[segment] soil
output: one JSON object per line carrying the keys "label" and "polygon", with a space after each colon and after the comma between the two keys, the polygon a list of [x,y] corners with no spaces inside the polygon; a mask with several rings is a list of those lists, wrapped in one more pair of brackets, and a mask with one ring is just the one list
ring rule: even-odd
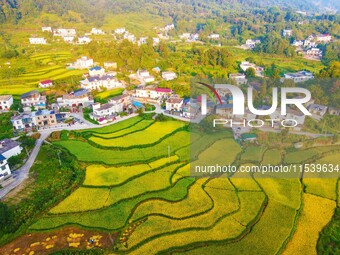
{"label": "soil", "polygon": [[118,235],[117,233],[112,233],[88,230],[81,229],[76,227],[65,227],[60,229],[47,232],[39,232],[26,234],[16,239],[0,248],[0,255],[7,255],[17,254],[24,255],[46,255],[58,251],[66,249],[75,249],[84,250],[94,248],[108,248],[112,247]]}

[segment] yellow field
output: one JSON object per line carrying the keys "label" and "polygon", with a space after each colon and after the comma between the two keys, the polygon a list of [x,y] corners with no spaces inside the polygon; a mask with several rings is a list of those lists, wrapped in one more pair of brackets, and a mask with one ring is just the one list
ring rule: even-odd
{"label": "yellow field", "polygon": [[327,223],[331,220],[336,206],[336,203],[333,201],[309,194],[305,193],[303,195],[303,209],[298,221],[297,228],[295,232],[291,241],[287,245],[283,253],[281,254],[286,255],[296,254],[303,255],[317,255],[316,247],[319,236],[319,234]]}

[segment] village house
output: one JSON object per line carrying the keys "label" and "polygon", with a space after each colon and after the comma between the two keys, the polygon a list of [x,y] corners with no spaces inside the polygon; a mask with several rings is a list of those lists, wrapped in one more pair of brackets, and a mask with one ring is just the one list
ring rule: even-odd
{"label": "village house", "polygon": [[303,44],[303,45],[305,48],[309,48],[316,47],[317,46],[316,42],[310,39],[306,39]]}
{"label": "village house", "polygon": [[7,160],[4,156],[0,154],[0,181],[1,181],[7,177],[9,177],[11,175],[11,171],[8,164]]}
{"label": "village house", "polygon": [[246,45],[249,49],[253,49],[256,45],[257,44],[261,43],[261,41],[259,40],[247,39],[246,41]]}
{"label": "village house", "polygon": [[242,63],[241,61],[240,68],[245,72],[247,69],[252,68],[255,70],[255,75],[259,77],[263,77],[264,68],[262,67],[257,66],[253,63],[251,63],[247,61],[243,61]]}
{"label": "village house", "polygon": [[99,66],[93,66],[95,67],[91,67],[89,70],[89,75],[92,77],[98,76],[102,76],[105,75],[105,69]]}
{"label": "village house", "polygon": [[46,88],[53,87],[53,83],[52,80],[45,80],[40,82],[38,83],[40,84],[38,84],[40,88]]}
{"label": "village house", "polygon": [[114,120],[119,112],[121,105],[117,104],[117,105],[110,103],[103,104],[97,103],[92,105],[93,111],[90,115],[90,117],[98,122],[100,123],[98,124],[103,124]]}
{"label": "village house", "polygon": [[292,36],[293,32],[291,29],[285,29],[282,31],[282,35],[285,37],[289,37]]}
{"label": "village house", "polygon": [[220,104],[219,103],[216,107],[216,114],[222,117],[228,118],[232,119],[233,117],[233,105],[231,104],[223,103],[222,105]]}
{"label": "village house", "polygon": [[79,69],[86,69],[91,67],[95,64],[94,63],[93,59],[91,59],[85,56],[82,57],[76,60],[76,62],[72,63],[70,67],[72,68]]}
{"label": "village house", "polygon": [[312,104],[308,106],[308,111],[311,113],[319,116],[322,117],[326,114],[327,110],[328,107],[324,105],[314,104]]}
{"label": "village house", "polygon": [[161,88],[147,87],[145,88],[140,88],[136,89],[135,97],[140,98],[161,99],[166,98],[170,96],[172,94],[172,90],[168,88]]}
{"label": "village house", "polygon": [[156,37],[154,37],[152,38],[153,42],[153,46],[155,46],[159,44],[160,42],[160,38]]}
{"label": "village house", "polygon": [[138,44],[139,46],[147,43],[147,41],[148,37],[140,37],[138,41]]}
{"label": "village house", "polygon": [[301,71],[294,73],[290,73],[284,74],[284,79],[290,79],[294,80],[295,83],[302,82],[306,81],[310,79],[314,79],[314,77],[312,73],[305,71]]}
{"label": "village house", "polygon": [[318,48],[313,48],[306,50],[306,55],[316,57],[322,57],[323,53],[322,55],[322,50],[321,50]]}
{"label": "village house", "polygon": [[81,37],[78,37],[78,44],[87,44],[91,42],[91,39],[89,37],[85,36]]}
{"label": "village house", "polygon": [[165,31],[167,31],[171,30],[175,28],[175,25],[173,24],[167,24],[164,28]]}
{"label": "village house", "polygon": [[293,41],[292,46],[298,47],[302,47],[304,45],[304,41],[300,40],[294,40],[294,43]]}
{"label": "village house", "polygon": [[183,103],[183,98],[175,97],[171,97],[166,100],[166,110],[169,111],[181,111],[181,110]]}
{"label": "village house", "polygon": [[124,39],[126,39],[131,42],[134,43],[136,42],[136,36],[135,35],[128,32],[126,32],[123,36]]}
{"label": "village house", "polygon": [[208,39],[216,40],[220,39],[220,35],[218,34],[210,34],[208,37]]}
{"label": "village house", "polygon": [[[301,130],[301,129],[304,124],[305,120],[305,116],[302,112],[298,110],[294,110],[290,108],[287,109],[287,114],[285,115],[281,115],[281,109],[279,108],[277,108],[275,112],[270,115],[271,119],[276,119],[281,121],[285,120],[287,121],[285,125],[289,125],[293,126],[293,125],[297,124],[297,126],[293,128],[296,130]],[[274,128],[278,128],[281,126],[277,123],[275,123],[274,126]],[[290,120],[296,120],[294,121],[288,121]]]}
{"label": "village house", "polygon": [[18,142],[14,140],[8,139],[4,139],[0,141],[0,155],[2,155],[7,159],[11,158],[11,157],[19,155],[22,151],[21,143]]}
{"label": "village house", "polygon": [[47,44],[47,42],[45,38],[41,38],[34,37],[30,38],[29,39],[30,44]]}
{"label": "village house", "polygon": [[104,35],[105,34],[101,29],[93,28],[92,27],[91,34],[96,35]]}
{"label": "village house", "polygon": [[127,31],[126,30],[125,28],[118,28],[113,31],[117,34],[123,34]]}
{"label": "village house", "polygon": [[23,132],[32,130],[32,128],[42,128],[46,127],[55,126],[62,118],[63,114],[56,114],[55,111],[47,110],[38,110],[38,111],[27,113],[21,113],[20,115],[14,116],[12,117],[11,121],[15,131],[19,132]]}
{"label": "village house", "polygon": [[137,79],[138,79],[146,83],[152,82],[156,80],[155,79],[154,76],[150,75],[150,74],[147,70],[143,69],[144,70],[138,70],[137,73]]}
{"label": "village house", "polygon": [[315,38],[316,41],[322,43],[328,43],[332,40],[332,36],[329,34],[318,34],[320,35],[316,35]]}
{"label": "village house", "polygon": [[104,62],[104,68],[109,69],[116,69],[117,67],[117,62]]}
{"label": "village house", "polygon": [[247,82],[247,80],[245,74],[236,73],[233,73],[229,74],[229,79],[236,81],[237,85],[246,84]]}
{"label": "village house", "polygon": [[87,89],[80,89],[67,94],[66,94],[61,97],[57,98],[57,103],[59,107],[63,107],[70,108],[79,107],[81,106],[86,107],[90,105],[94,104],[94,100],[92,96]]}
{"label": "village house", "polygon": [[7,111],[11,109],[10,108],[13,104],[13,97],[10,95],[0,95],[0,111],[5,111],[3,110]]}
{"label": "village house", "polygon": [[72,37],[76,36],[76,30],[74,29],[64,29],[60,28],[62,29],[57,29],[53,30],[53,36],[63,37],[67,37],[72,36]]}
{"label": "village house", "polygon": [[52,33],[52,28],[50,27],[42,27],[42,32],[48,32]]}
{"label": "village house", "polygon": [[118,113],[121,112],[125,111],[132,107],[131,104],[132,102],[131,98],[128,94],[124,94],[112,98],[108,100],[108,104],[109,103],[115,106]]}
{"label": "village house", "polygon": [[185,100],[184,101],[182,107],[182,117],[188,118],[189,119],[193,119],[198,115],[199,111],[199,107],[196,101],[197,100],[187,99]]}
{"label": "village house", "polygon": [[329,107],[328,111],[330,115],[340,116],[340,108],[330,107]]}
{"label": "village house", "polygon": [[162,78],[166,81],[168,81],[176,79],[177,77],[176,73],[171,71],[164,71],[166,72],[162,72]]}
{"label": "village house", "polygon": [[191,34],[189,33],[184,33],[181,35],[179,35],[179,38],[185,40],[189,40],[191,36]]}
{"label": "village house", "polygon": [[89,91],[96,90],[100,91],[103,88],[105,88],[109,90],[111,89],[118,88],[123,88],[125,87],[123,83],[121,82],[116,78],[109,75],[102,75],[104,76],[99,76],[89,77],[84,80],[80,81],[80,85],[82,89],[83,88],[89,90]]}
{"label": "village house", "polygon": [[20,97],[23,108],[29,108],[34,107],[34,109],[39,110],[37,109],[42,109],[46,108],[46,96],[42,96],[37,90],[34,90],[24,94]]}

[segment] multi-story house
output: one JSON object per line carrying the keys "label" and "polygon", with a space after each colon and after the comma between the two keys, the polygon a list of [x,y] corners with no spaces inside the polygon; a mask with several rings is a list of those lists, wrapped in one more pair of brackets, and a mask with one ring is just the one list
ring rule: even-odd
{"label": "multi-story house", "polygon": [[146,98],[155,99],[159,99],[163,98],[168,97],[172,94],[172,90],[168,88],[163,88],[145,87],[147,88],[142,88],[136,89],[136,91],[135,96],[138,98]]}
{"label": "multi-story house", "polygon": [[76,60],[76,62],[72,63],[70,67],[72,68],[81,69],[86,69],[91,67],[95,64],[94,63],[93,59],[91,59],[85,56],[82,57]]}
{"label": "multi-story house", "polygon": [[109,90],[111,89],[118,88],[123,88],[125,87],[123,83],[118,80],[117,78],[113,77],[110,75],[105,75],[101,76],[89,77],[84,80],[80,81],[80,85],[82,89],[83,88],[89,90],[89,91],[96,90],[100,91],[103,88],[105,88]]}
{"label": "multi-story house", "polygon": [[11,121],[13,125],[15,131],[20,132],[27,131],[25,130],[30,130],[37,127],[37,128],[55,126],[58,122],[58,118],[57,114],[53,111],[49,110],[39,110],[34,112],[28,113],[21,113],[20,115],[14,116],[12,117]]}
{"label": "multi-story house", "polygon": [[171,98],[167,99],[166,104],[166,110],[169,111],[181,111],[181,110],[183,103],[183,98],[175,97],[169,97]]}
{"label": "multi-story house", "polygon": [[65,107],[70,108],[82,106],[86,107],[90,105],[94,104],[94,100],[92,96],[87,89],[80,89],[67,94],[66,94],[59,98],[57,98],[57,103],[59,107]]}
{"label": "multi-story house", "polygon": [[46,108],[46,96],[42,96],[37,90],[34,90],[24,94],[20,97],[23,108],[34,107],[34,109],[42,109]]}
{"label": "multi-story house", "polygon": [[99,66],[93,66],[95,67],[91,67],[89,70],[89,75],[92,77],[98,76],[102,76],[105,75],[105,69]]}
{"label": "multi-story house", "polygon": [[166,81],[168,81],[173,80],[177,78],[177,76],[175,72],[167,71],[166,72],[162,72],[162,78]]}
{"label": "multi-story house", "polygon": [[11,109],[10,108],[13,104],[13,97],[10,95],[0,95],[0,111],[5,111],[3,110],[7,111]]}
{"label": "multi-story house", "polygon": [[295,83],[302,82],[306,81],[310,79],[314,79],[314,77],[312,73],[305,71],[301,71],[294,73],[290,73],[284,74],[284,78],[286,79],[290,79],[294,80]]}

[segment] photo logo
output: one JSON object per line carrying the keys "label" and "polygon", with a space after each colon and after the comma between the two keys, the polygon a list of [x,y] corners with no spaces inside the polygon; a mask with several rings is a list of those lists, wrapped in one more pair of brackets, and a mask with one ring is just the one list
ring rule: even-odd
{"label": "photo logo", "polygon": [[[285,88],[281,88],[281,115],[287,115],[287,105],[294,105],[305,115],[311,115],[311,113],[307,110],[303,104],[308,102],[311,98],[311,94],[309,90],[302,88],[290,87]],[[208,84],[197,82],[200,84],[209,88],[214,94],[218,99],[220,104],[222,105],[222,101],[220,96],[215,88],[229,90],[232,95],[233,99],[233,115],[245,115],[245,102],[246,98],[242,90],[238,87],[233,85],[227,84],[215,84],[214,87]],[[256,115],[264,116],[269,115],[275,112],[278,106],[278,88],[272,88],[272,106],[268,109],[263,109],[259,110],[254,107],[253,100],[253,88],[249,87],[247,91],[247,105],[250,112]],[[201,115],[207,115],[207,95],[202,93],[201,98]],[[287,95],[289,94],[303,94],[305,97],[293,98],[288,98]]]}

